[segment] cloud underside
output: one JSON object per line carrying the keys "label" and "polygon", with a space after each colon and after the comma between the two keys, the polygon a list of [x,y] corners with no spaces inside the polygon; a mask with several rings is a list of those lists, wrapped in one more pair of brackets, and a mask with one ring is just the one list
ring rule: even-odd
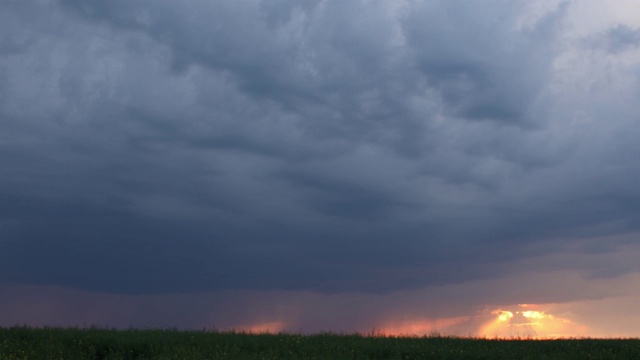
{"label": "cloud underside", "polygon": [[[638,316],[635,311],[640,295],[635,285],[640,279],[637,273],[611,278],[586,279],[579,270],[544,270],[526,274],[507,274],[491,279],[378,294],[355,292],[324,294],[307,291],[254,291],[238,290],[156,295],[134,295],[108,294],[58,287],[30,286],[4,286],[0,288],[6,296],[0,299],[0,326],[23,324],[34,326],[75,326],[79,324],[121,328],[133,327],[226,330],[238,330],[254,332],[277,332],[315,333],[326,332],[421,336],[437,334],[458,336],[546,338],[569,337],[637,337]],[[624,253],[638,250],[635,245],[605,257],[606,261],[628,261]],[[550,261],[545,255],[543,261]]]}
{"label": "cloud underside", "polygon": [[640,214],[638,97],[638,29],[627,23],[579,37],[570,35],[572,4],[560,4],[535,15],[533,6],[493,2],[437,1],[400,2],[282,1],[116,1],[44,0],[31,2],[7,1],[0,5],[0,209],[0,283],[63,285],[88,290],[138,294],[231,290],[268,290],[381,293],[493,279],[505,273],[528,274],[540,268],[578,271],[585,279],[624,276],[638,272],[635,262],[601,263],[596,255],[611,254],[636,241]]}

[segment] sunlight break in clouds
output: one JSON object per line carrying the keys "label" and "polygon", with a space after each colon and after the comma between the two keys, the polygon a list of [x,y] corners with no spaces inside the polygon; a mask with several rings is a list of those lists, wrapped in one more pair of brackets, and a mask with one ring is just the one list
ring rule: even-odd
{"label": "sunlight break in clouds", "polygon": [[497,309],[490,312],[495,317],[483,325],[478,332],[478,336],[506,338],[521,337],[528,338],[547,339],[573,337],[583,337],[588,335],[588,328],[582,324],[577,324],[570,320],[565,318],[557,317],[542,310],[543,305],[521,304],[510,310]]}
{"label": "sunlight break in clouds", "polygon": [[520,304],[512,306],[507,306],[490,311],[480,311],[474,315],[445,318],[438,318],[389,322],[384,323],[374,334],[384,336],[428,336],[432,335],[510,338],[524,338],[549,339],[587,336],[589,328],[566,318],[550,314],[546,309],[553,305]]}

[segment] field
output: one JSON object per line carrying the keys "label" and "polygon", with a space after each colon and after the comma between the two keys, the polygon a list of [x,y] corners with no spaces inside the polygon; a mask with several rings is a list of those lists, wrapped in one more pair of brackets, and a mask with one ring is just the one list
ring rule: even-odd
{"label": "field", "polygon": [[13,328],[0,328],[0,360],[31,359],[209,359],[526,359],[640,359],[640,339],[607,339],[509,340],[445,337],[392,337],[330,334],[305,335],[287,334],[248,334],[228,332],[185,331],[171,330],[142,330],[76,329],[11,327]]}

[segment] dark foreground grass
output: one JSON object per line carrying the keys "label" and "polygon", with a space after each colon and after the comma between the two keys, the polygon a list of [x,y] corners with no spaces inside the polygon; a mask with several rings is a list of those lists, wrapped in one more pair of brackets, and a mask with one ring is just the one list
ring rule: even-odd
{"label": "dark foreground grass", "polygon": [[640,359],[640,339],[506,340],[446,337],[385,337],[329,334],[307,335],[283,334],[278,335],[166,330],[140,330],[76,329],[11,327],[13,328],[0,328],[0,360],[31,359],[110,359],[285,359],[498,359]]}

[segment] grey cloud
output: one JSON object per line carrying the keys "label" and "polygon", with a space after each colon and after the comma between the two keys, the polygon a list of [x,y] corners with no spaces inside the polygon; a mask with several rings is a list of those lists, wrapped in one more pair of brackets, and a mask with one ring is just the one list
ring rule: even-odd
{"label": "grey cloud", "polygon": [[321,174],[288,173],[281,176],[289,180],[293,186],[300,188],[310,197],[306,201],[320,212],[329,216],[334,216],[342,218],[355,218],[384,220],[384,217],[389,216],[394,206],[409,206],[413,204],[405,204],[395,199],[390,195],[374,190],[365,188],[361,185],[332,179],[323,179]]}
{"label": "grey cloud", "polygon": [[[515,19],[527,10],[521,5],[450,2],[322,2],[92,1],[4,2],[3,17],[19,19],[2,24],[13,31],[1,45],[0,159],[3,169],[0,198],[14,205],[2,207],[2,282],[56,284],[101,291],[149,293],[234,289],[309,289],[321,291],[386,291],[494,277],[504,270],[505,260],[558,251],[552,239],[630,232],[635,229],[637,186],[635,105],[623,97],[627,89],[617,88],[591,94],[584,85],[571,92],[566,84],[586,82],[584,76],[558,72],[552,65],[561,54],[584,50],[559,46],[564,7],[554,10],[528,29],[517,28]],[[33,23],[18,37],[17,22]],[[595,62],[587,73],[599,73]]]}
{"label": "grey cloud", "polygon": [[628,26],[624,25],[620,25],[607,31],[606,36],[606,46],[607,50],[614,53],[618,53],[622,51],[631,49],[640,46],[640,29],[633,29]]}
{"label": "grey cloud", "polygon": [[581,46],[588,51],[595,51],[594,55],[599,56],[598,52],[604,52],[616,56],[624,56],[627,52],[632,51],[640,46],[640,29],[624,24],[618,24],[608,28],[588,35],[578,40]]}
{"label": "grey cloud", "polygon": [[491,120],[514,125],[536,126],[539,120],[531,118],[530,108],[547,79],[554,56],[555,39],[566,5],[543,17],[532,29],[517,29],[515,13],[522,11],[522,4],[501,4],[478,2],[471,5],[463,1],[423,2],[421,7],[412,12],[404,26],[407,38],[415,57],[417,67],[425,76],[426,84],[438,90],[452,115],[473,120]]}
{"label": "grey cloud", "polygon": [[3,34],[0,38],[0,55],[5,55],[18,54],[24,52],[37,41],[37,37],[32,33],[21,25],[26,23],[37,26],[34,20],[34,16],[37,16],[38,8],[37,4],[15,1],[5,1],[0,6],[3,10],[0,16],[2,33]]}
{"label": "grey cloud", "polygon": [[[221,3],[205,5],[205,12],[194,6],[176,7],[170,2],[148,6],[142,3],[119,6],[111,2],[102,2],[99,8],[88,7],[84,4],[66,0],[65,4],[89,16],[115,25],[142,32],[171,49],[173,63],[185,64],[178,68],[193,64],[231,74],[237,85],[248,96],[268,99],[277,102],[284,109],[316,121],[306,125],[319,136],[346,136],[352,138],[367,137],[374,119],[394,116],[400,122],[404,121],[400,101],[396,94],[388,94],[398,80],[404,94],[412,89],[402,89],[410,75],[394,74],[395,69],[387,70],[397,58],[397,25],[384,12],[388,4],[371,5],[370,13],[373,18],[366,22],[355,24],[347,16],[357,4],[325,4],[323,8],[307,6],[279,28],[270,30],[263,20],[263,16],[279,11],[271,6],[257,8],[250,3],[236,3],[232,6]],[[206,32],[209,36],[201,37],[200,32]],[[399,75],[405,79],[394,79]]]}

